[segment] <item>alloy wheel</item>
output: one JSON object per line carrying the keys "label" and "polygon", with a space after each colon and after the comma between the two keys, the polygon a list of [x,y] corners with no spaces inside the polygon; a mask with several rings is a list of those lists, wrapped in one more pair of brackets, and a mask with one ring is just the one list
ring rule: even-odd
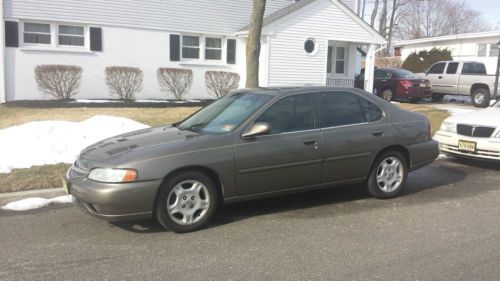
{"label": "alloy wheel", "polygon": [[201,182],[194,180],[187,180],[179,183],[173,187],[167,198],[166,206],[169,217],[175,222],[180,225],[191,225],[201,220],[206,214],[210,206],[210,196],[207,187]]}
{"label": "alloy wheel", "polygon": [[404,178],[404,174],[403,165],[400,160],[395,157],[388,157],[382,161],[377,169],[376,177],[376,181],[379,188],[384,192],[389,193],[397,189],[402,183]]}

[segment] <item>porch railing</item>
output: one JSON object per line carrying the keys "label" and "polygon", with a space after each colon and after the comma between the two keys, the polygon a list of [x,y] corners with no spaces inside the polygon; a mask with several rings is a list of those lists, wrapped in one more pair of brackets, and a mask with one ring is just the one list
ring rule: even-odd
{"label": "porch railing", "polygon": [[363,88],[363,90],[367,82],[366,80],[346,79],[331,78],[327,78],[326,83],[327,86],[349,87]]}

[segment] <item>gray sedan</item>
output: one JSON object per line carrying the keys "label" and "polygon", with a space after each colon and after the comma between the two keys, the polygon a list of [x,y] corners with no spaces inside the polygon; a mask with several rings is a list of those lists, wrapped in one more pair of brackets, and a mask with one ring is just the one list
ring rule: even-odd
{"label": "gray sedan", "polygon": [[357,89],[325,87],[259,89],[236,91],[204,108],[179,123],[132,132],[101,141],[83,150],[65,177],[68,192],[73,195],[74,203],[92,215],[112,221],[129,219],[154,218],[165,228],[178,232],[193,231],[207,224],[214,214],[218,205],[353,183],[366,182],[369,193],[378,198],[390,198],[398,195],[403,188],[409,171],[417,169],[434,161],[438,154],[438,146],[431,136],[430,124],[426,116],[403,110],[375,96]]}

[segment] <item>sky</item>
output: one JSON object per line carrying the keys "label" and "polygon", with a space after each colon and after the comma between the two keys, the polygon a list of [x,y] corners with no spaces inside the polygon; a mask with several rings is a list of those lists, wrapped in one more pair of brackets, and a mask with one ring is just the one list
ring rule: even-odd
{"label": "sky", "polygon": [[486,19],[500,27],[500,0],[467,0],[467,1],[470,5],[472,7],[483,15],[485,19]]}

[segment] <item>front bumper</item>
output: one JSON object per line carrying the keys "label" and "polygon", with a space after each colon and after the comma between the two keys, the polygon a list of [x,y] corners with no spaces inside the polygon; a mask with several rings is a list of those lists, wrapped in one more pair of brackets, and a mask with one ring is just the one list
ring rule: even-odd
{"label": "front bumper", "polygon": [[[459,157],[474,158],[488,160],[500,160],[500,139],[490,138],[481,138],[458,135],[458,134],[440,131],[437,131],[435,135],[436,140],[439,142],[439,147],[441,152]],[[476,152],[468,152],[459,150],[458,143],[460,140],[472,142],[476,142]]]}
{"label": "front bumper", "polygon": [[153,213],[154,203],[157,191],[161,183],[161,180],[157,180],[129,183],[112,184],[95,182],[84,177],[74,178],[70,178],[64,177],[68,187],[68,193],[73,196],[73,203],[87,213],[102,219],[115,222],[120,221],[142,219],[151,218]]}

